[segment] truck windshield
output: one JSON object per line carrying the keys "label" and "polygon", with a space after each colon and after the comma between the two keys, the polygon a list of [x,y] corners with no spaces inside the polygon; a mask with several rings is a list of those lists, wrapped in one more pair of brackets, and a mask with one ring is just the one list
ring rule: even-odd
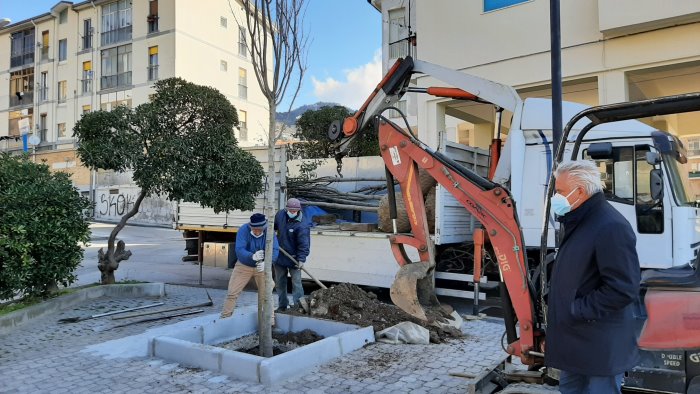
{"label": "truck windshield", "polygon": [[672,154],[663,154],[663,161],[669,174],[669,178],[676,201],[681,206],[695,206],[696,204],[695,198],[689,194],[690,189],[688,173],[689,175],[689,164],[680,164]]}

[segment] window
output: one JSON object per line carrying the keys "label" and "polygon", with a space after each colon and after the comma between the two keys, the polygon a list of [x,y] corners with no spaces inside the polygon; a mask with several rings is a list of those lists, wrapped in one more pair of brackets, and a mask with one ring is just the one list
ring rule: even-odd
{"label": "window", "polygon": [[641,233],[654,234],[663,233],[663,200],[652,200],[651,187],[651,177],[655,167],[646,161],[646,153],[650,151],[649,146],[642,145],[638,146],[614,147],[611,158],[607,159],[595,160],[601,172],[601,178],[605,185],[604,194],[609,201],[630,205],[634,205],[637,219],[637,231]]}
{"label": "window", "polygon": [[158,24],[159,19],[158,14],[158,0],[149,0],[149,13],[147,17],[147,24],[148,22],[147,31],[149,33],[153,33],[159,31]]}
{"label": "window", "polygon": [[65,61],[67,58],[67,39],[61,39],[63,40],[59,40],[59,61]]}
{"label": "window", "polygon": [[67,98],[67,81],[63,80],[65,81],[59,81],[58,84],[58,89],[57,91],[58,95],[57,97],[58,103],[65,103]]}
{"label": "window", "polygon": [[242,99],[246,100],[247,98],[247,73],[246,69],[242,68],[239,68],[239,98]]}
{"label": "window", "polygon": [[154,46],[149,48],[148,66],[148,81],[158,80],[158,46]]}
{"label": "window", "polygon": [[33,28],[22,31],[13,33],[11,36],[11,58],[10,67],[19,67],[25,65],[33,64],[34,60],[35,43],[34,40],[35,33]]}
{"label": "window", "polygon": [[22,70],[13,72],[10,73],[10,106],[18,106],[31,105],[33,101],[34,72],[34,68],[26,68]]}
{"label": "window", "polygon": [[408,30],[405,18],[406,13],[404,8],[397,8],[399,9],[389,10],[388,14],[389,18],[389,58],[394,59],[404,57],[408,55]]}
{"label": "window", "polygon": [[483,8],[484,12],[492,11],[527,2],[532,0],[484,0],[483,4]]}
{"label": "window", "polygon": [[83,105],[82,108],[82,115],[84,115],[91,112],[91,106],[89,105]]}
{"label": "window", "polygon": [[64,123],[58,123],[57,126],[57,134],[59,138],[67,137],[66,136],[66,124]]}
{"label": "window", "polygon": [[222,16],[221,18],[220,16],[220,23],[221,27],[227,28],[227,18],[226,18]]}
{"label": "window", "polygon": [[686,137],[687,155],[689,157],[700,156],[700,137],[696,136],[692,137]]}
{"label": "window", "polygon": [[20,111],[10,111],[9,113],[8,136],[19,136],[22,134],[20,129],[23,122],[25,127],[32,124],[33,111],[30,107],[29,109]]}
{"label": "window", "polygon": [[92,92],[92,74],[93,76],[92,67],[92,61],[84,61],[83,64],[83,68],[81,84],[81,90],[83,94]]}
{"label": "window", "polygon": [[66,8],[59,13],[59,24],[64,24],[67,22],[68,10],[67,8]]}
{"label": "window", "polygon": [[91,49],[92,47],[92,41],[93,31],[91,19],[85,19],[83,22],[83,30],[82,43],[83,49]]}
{"label": "window", "polygon": [[47,142],[47,114],[43,112],[40,116],[39,129],[39,133],[40,141],[43,142]]}
{"label": "window", "polygon": [[239,27],[239,55],[245,57],[247,57],[247,32],[245,27]]}
{"label": "window", "polygon": [[100,88],[105,89],[113,88],[123,86],[130,86],[132,83],[132,63],[131,58],[133,45],[129,44],[101,51],[101,72],[102,72]]}
{"label": "window", "polygon": [[41,73],[40,78],[40,88],[39,86],[40,91],[39,93],[40,97],[40,101],[43,102],[48,100],[48,72],[45,71]]}
{"label": "window", "polygon": [[247,133],[247,112],[242,110],[238,110],[239,126],[240,135],[239,133],[239,139],[243,141],[247,141],[248,138]]}
{"label": "window", "polygon": [[49,31],[43,31],[42,33],[41,48],[41,60],[48,60],[48,55],[49,51],[50,43]]}
{"label": "window", "polygon": [[227,70],[227,62],[223,60],[221,60],[220,63],[220,70],[226,72]]}
{"label": "window", "polygon": [[120,0],[106,5],[102,6],[102,22],[101,45],[107,45],[123,41],[131,40],[132,36],[132,15],[131,0]]}

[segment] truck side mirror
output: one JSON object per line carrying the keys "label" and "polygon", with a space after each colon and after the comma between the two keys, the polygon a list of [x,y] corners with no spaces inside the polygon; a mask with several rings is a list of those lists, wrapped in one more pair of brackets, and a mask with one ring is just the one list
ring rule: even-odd
{"label": "truck side mirror", "polygon": [[655,165],[661,163],[661,156],[656,152],[646,152],[646,162],[651,165]]}
{"label": "truck side mirror", "polygon": [[654,169],[650,171],[650,186],[651,198],[655,201],[660,201],[663,197],[663,182],[662,173],[660,169]]}

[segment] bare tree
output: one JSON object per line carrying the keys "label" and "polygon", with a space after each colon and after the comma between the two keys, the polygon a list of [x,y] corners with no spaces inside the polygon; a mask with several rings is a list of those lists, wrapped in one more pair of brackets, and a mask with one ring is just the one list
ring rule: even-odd
{"label": "bare tree", "polygon": [[[272,221],[276,212],[274,151],[276,143],[284,130],[275,131],[277,108],[288,93],[293,94],[288,108],[291,108],[299,91],[306,68],[306,58],[307,38],[303,30],[303,22],[306,9],[305,0],[240,0],[245,12],[245,22],[238,24],[247,28],[248,47],[256,78],[263,94],[267,100],[269,115],[268,144],[268,163],[265,205],[265,213],[270,222],[266,235],[265,258],[265,292],[259,292],[259,321],[260,355],[267,357],[273,356],[272,341],[272,312],[273,308],[272,295],[273,283],[271,270],[274,232]],[[232,13],[236,15],[229,0]]]}

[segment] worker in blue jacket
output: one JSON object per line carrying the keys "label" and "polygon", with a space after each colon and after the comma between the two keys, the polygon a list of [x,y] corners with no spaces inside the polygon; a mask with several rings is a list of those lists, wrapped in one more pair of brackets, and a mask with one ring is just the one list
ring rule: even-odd
{"label": "worker in blue jacket", "polygon": [[545,364],[561,371],[559,389],[562,394],[579,393],[620,393],[623,374],[635,365],[637,360],[637,347],[635,331],[634,304],[639,295],[640,268],[636,247],[636,236],[630,224],[605,198],[598,168],[593,161],[582,160],[563,163],[556,169],[556,194],[551,200],[552,211],[559,216],[562,223],[563,234],[551,276],[551,286],[548,297],[548,317],[546,335]]}
{"label": "worker in blue jacket", "polygon": [[310,226],[304,222],[300,201],[294,197],[287,200],[285,209],[278,212],[275,217],[275,227],[281,248],[295,258],[296,263],[282,252],[273,266],[275,275],[276,290],[278,295],[278,311],[283,311],[287,309],[289,303],[287,295],[287,273],[292,278],[292,292],[294,305],[299,306],[299,299],[304,296],[301,275],[301,268],[305,263],[310,251]]}
{"label": "worker in blue jacket", "polygon": [[[251,278],[254,278],[259,292],[264,290],[264,268],[266,232],[268,223],[264,214],[256,213],[250,217],[250,222],[243,225],[239,228],[236,238],[235,249],[237,261],[231,275],[228,287],[228,291],[221,314],[221,318],[226,318],[232,315],[238,298],[241,293],[249,282]],[[279,252],[279,247],[276,235],[273,241],[273,254],[272,259],[273,263],[277,260]]]}

